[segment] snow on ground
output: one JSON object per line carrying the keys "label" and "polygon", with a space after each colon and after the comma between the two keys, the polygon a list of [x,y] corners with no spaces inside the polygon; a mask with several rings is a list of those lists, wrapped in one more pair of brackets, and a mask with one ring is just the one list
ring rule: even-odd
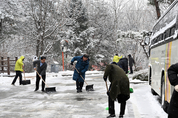
{"label": "snow on ground", "polygon": [[[86,80],[89,85],[94,84],[95,91],[87,92],[86,93],[85,88],[86,84],[85,83],[82,93],[76,93],[75,86],[75,81],[72,80],[73,71],[63,71],[65,72],[53,73],[47,73],[46,83],[51,87],[56,87],[57,92],[48,94],[41,92],[41,84],[40,86],[40,90],[36,92],[32,91],[35,89],[35,79],[31,79],[35,76],[35,73],[28,73],[24,75],[27,77],[32,77],[30,78],[26,78],[31,80],[31,85],[19,86],[19,80],[16,81],[16,86],[12,86],[11,84],[13,77],[0,77],[0,109],[1,115],[0,113],[0,118],[19,118],[23,117],[30,118],[94,118],[92,117],[99,118],[104,118],[108,115],[108,111],[106,110],[107,104],[108,98],[107,100],[106,89],[105,84],[102,78],[104,72],[94,71],[90,72],[88,71],[86,76]],[[158,97],[152,95],[150,91],[151,89],[149,85],[145,82],[135,84],[132,81],[131,86],[135,92],[131,94],[131,98],[127,102],[125,118],[167,118],[167,114],[163,111],[158,101]],[[117,118],[119,114],[119,104],[115,102],[116,114]],[[129,75],[130,81],[133,75]]]}

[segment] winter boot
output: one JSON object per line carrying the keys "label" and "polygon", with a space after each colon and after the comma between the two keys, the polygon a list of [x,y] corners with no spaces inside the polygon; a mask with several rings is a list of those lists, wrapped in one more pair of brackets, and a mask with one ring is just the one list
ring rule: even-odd
{"label": "winter boot", "polygon": [[106,118],[111,118],[116,117],[115,114],[111,114]]}
{"label": "winter boot", "polygon": [[119,115],[119,118],[123,118],[123,115]]}
{"label": "winter boot", "polygon": [[77,93],[80,93],[80,89],[77,89]]}
{"label": "winter boot", "polygon": [[38,91],[38,89],[33,90],[36,91]]}

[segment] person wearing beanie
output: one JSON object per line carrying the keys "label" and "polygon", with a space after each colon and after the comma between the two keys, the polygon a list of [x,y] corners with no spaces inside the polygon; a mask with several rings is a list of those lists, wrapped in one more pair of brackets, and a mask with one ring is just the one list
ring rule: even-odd
{"label": "person wearing beanie", "polygon": [[[85,73],[88,69],[89,65],[89,55],[85,54],[82,56],[77,56],[72,58],[74,59],[72,59],[70,64],[73,65],[74,61],[78,61],[77,62],[75,66],[73,77],[73,80],[76,81],[76,85],[77,93],[82,92],[82,88],[84,84],[84,80],[82,80],[85,79]],[[81,78],[83,77],[83,79]]]}
{"label": "person wearing beanie", "polygon": [[132,68],[135,63],[134,59],[132,58],[130,54],[129,53],[128,58],[129,62],[130,72],[129,74],[133,74],[133,69]]}

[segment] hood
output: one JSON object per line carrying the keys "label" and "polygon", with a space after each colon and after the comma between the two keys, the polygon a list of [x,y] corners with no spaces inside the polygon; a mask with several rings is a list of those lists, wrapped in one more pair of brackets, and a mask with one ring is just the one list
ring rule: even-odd
{"label": "hood", "polygon": [[21,56],[20,59],[22,60],[26,57],[23,56]]}

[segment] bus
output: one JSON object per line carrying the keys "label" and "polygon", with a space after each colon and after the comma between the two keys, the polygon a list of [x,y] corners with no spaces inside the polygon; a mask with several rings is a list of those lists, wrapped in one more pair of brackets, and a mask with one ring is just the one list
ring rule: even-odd
{"label": "bus", "polygon": [[153,27],[151,37],[150,35],[149,52],[149,56],[150,54],[149,61],[149,83],[151,86],[151,90],[153,94],[158,94],[160,97],[160,102],[165,112],[166,110],[167,112],[167,108],[170,102],[171,96],[174,89],[171,85],[168,78],[167,69],[173,64],[178,63],[178,15],[178,0],[175,0],[170,6],[167,10],[158,20]]}

